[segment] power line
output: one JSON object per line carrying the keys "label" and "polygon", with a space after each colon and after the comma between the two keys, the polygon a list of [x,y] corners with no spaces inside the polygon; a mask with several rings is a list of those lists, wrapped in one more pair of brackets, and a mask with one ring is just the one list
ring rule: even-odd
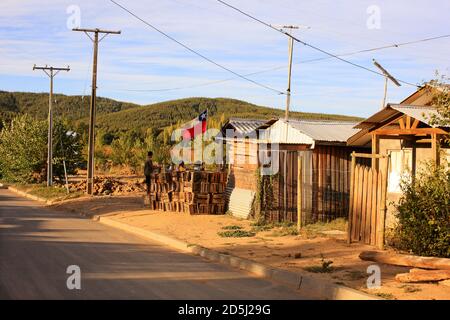
{"label": "power line", "polygon": [[254,84],[265,89],[270,90],[279,94],[285,94],[281,91],[261,83],[253,80],[226,67],[218,63],[195,50],[156,27],[147,21],[141,18],[137,15],[114,0],[109,0],[114,4],[131,15],[135,18],[148,26],[159,33],[181,46],[192,53],[211,63],[224,70],[238,77]]}
{"label": "power line", "polygon": [[[315,50],[337,59],[353,66],[384,77],[382,73],[376,71],[369,68],[350,61],[342,58],[318,47],[301,40],[293,36],[285,31],[281,29],[276,28],[268,23],[249,14],[236,7],[231,5],[224,1],[220,0],[215,0],[222,4],[248,17],[253,20],[258,22],[278,32],[290,37],[296,41]],[[421,87],[419,86],[403,80],[397,79],[399,82],[416,87]]]}
{"label": "power line", "polygon": [[[350,56],[362,53],[377,51],[392,48],[398,48],[403,46],[425,42],[439,39],[444,38],[450,37],[450,35],[443,35],[441,36],[431,37],[417,40],[400,43],[396,43],[388,45],[366,49],[343,53],[339,54],[334,55],[340,57],[346,56]],[[209,81],[195,85],[183,86],[167,88],[157,89],[112,89],[119,91],[142,92],[161,92],[181,90],[189,89],[212,85],[235,80],[235,78],[228,78],[226,79]],[[284,65],[249,73],[243,75],[247,77],[260,74],[272,71],[281,70],[287,67]],[[327,60],[335,58],[331,56],[327,56],[325,57],[316,58],[300,61],[293,64],[295,65],[302,64]]]}

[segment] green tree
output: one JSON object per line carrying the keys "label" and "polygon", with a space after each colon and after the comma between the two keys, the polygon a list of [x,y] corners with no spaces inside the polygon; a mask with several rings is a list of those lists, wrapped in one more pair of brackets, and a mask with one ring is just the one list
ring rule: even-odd
{"label": "green tree", "polygon": [[430,120],[433,125],[444,127],[450,127],[450,85],[444,82],[449,79],[444,76],[439,77],[439,74],[437,74],[437,79],[430,81],[429,85],[433,91],[432,105],[436,106],[437,111],[438,115],[432,116]]}
{"label": "green tree", "polygon": [[155,162],[160,163],[170,163],[170,150],[171,146],[170,145],[171,141],[170,141],[173,129],[173,127],[166,131],[166,137],[161,141],[156,135],[155,129],[147,129],[143,142],[140,157],[141,162],[145,161],[148,151],[153,151],[153,158]]}
{"label": "green tree", "polygon": [[[0,133],[0,165],[3,178],[9,181],[22,182],[34,182],[42,180],[45,176],[47,155],[47,121],[36,120],[25,114],[15,118],[9,123],[4,123],[4,127]],[[65,159],[68,174],[75,173],[78,166],[82,160],[81,150],[83,148],[80,137],[76,134],[66,135],[69,130],[67,124],[57,120],[54,125],[53,139],[53,172],[56,177],[62,178],[64,174],[62,159]]]}
{"label": "green tree", "polygon": [[77,170],[82,164],[84,160],[83,155],[83,144],[81,135],[76,132],[69,129],[69,124],[65,121],[56,121],[54,126],[53,137],[53,144],[54,148],[53,159],[53,174],[61,180],[64,178],[64,161],[67,170],[67,174],[75,174]]}
{"label": "green tree", "polygon": [[[430,90],[433,96],[432,99],[432,105],[436,107],[437,115],[432,115],[430,118],[430,124],[434,126],[441,127],[450,127],[450,84],[444,83],[450,79],[444,76],[439,76],[439,72],[436,72],[436,79],[429,82],[428,85],[428,90]],[[450,143],[450,134],[448,134],[443,138],[444,145],[447,144],[447,147]]]}
{"label": "green tree", "polygon": [[[0,133],[0,162],[1,172],[3,179],[10,181],[28,182],[33,181],[33,174],[42,174],[42,170],[45,168],[47,149],[47,145],[46,126],[45,122],[35,120],[26,114],[12,119],[10,123],[4,123],[2,131]],[[34,180],[38,177],[35,175]]]}

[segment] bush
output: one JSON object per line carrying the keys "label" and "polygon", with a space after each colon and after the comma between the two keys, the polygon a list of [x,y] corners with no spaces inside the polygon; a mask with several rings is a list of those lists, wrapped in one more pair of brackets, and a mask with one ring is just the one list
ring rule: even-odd
{"label": "bush", "polygon": [[414,180],[410,182],[403,182],[402,187],[403,195],[396,207],[397,209],[398,224],[394,232],[396,239],[394,245],[401,249],[420,255],[429,256],[450,257],[450,170],[440,167],[436,167],[429,165],[423,171],[419,172]]}
{"label": "bush", "polygon": [[[47,122],[34,119],[27,115],[23,115],[15,118],[9,123],[4,123],[4,127],[0,133],[0,169],[2,178],[8,181],[17,182],[34,182],[42,180],[45,176],[47,157]],[[82,144],[79,135],[73,133],[68,134],[67,124],[60,121],[55,121],[53,135],[53,174],[61,179],[64,177],[63,160],[65,160],[68,174],[73,174],[82,160]]]}

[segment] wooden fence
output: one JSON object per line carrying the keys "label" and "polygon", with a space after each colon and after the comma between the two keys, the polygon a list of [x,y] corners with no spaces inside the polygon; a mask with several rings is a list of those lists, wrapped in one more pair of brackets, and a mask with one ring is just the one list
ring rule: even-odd
{"label": "wooden fence", "polygon": [[[266,221],[283,222],[291,222],[304,225],[319,221],[324,222],[341,217],[347,217],[349,209],[349,203],[351,156],[351,148],[343,146],[316,146],[315,149],[293,151],[289,150],[279,150],[279,170],[277,175],[263,178],[267,180],[270,179],[272,189],[269,195],[265,194],[262,198],[265,199],[261,205]],[[371,159],[359,158],[356,163],[364,164],[369,163]]]}
{"label": "wooden fence", "polygon": [[[382,250],[384,246],[385,217],[386,215],[386,196],[388,165],[388,160],[385,166],[372,166],[357,164],[357,158],[371,158],[373,162],[383,160],[387,160],[389,156],[383,155],[359,154],[352,152],[352,159],[350,189],[350,199],[348,235],[348,243],[359,242],[371,245],[375,245]],[[381,167],[383,170],[378,169]]]}

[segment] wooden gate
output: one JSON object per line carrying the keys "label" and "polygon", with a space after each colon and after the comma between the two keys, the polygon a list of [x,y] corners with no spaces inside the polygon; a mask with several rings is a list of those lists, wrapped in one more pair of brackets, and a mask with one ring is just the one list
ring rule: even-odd
{"label": "wooden gate", "polygon": [[[359,242],[376,246],[382,250],[384,247],[384,239],[386,208],[386,193],[387,187],[388,159],[388,155],[366,154],[360,154],[353,152],[352,157],[350,191],[350,200],[348,234],[348,243]],[[356,164],[356,158],[372,158],[372,166]],[[382,159],[385,162],[381,163]]]}

